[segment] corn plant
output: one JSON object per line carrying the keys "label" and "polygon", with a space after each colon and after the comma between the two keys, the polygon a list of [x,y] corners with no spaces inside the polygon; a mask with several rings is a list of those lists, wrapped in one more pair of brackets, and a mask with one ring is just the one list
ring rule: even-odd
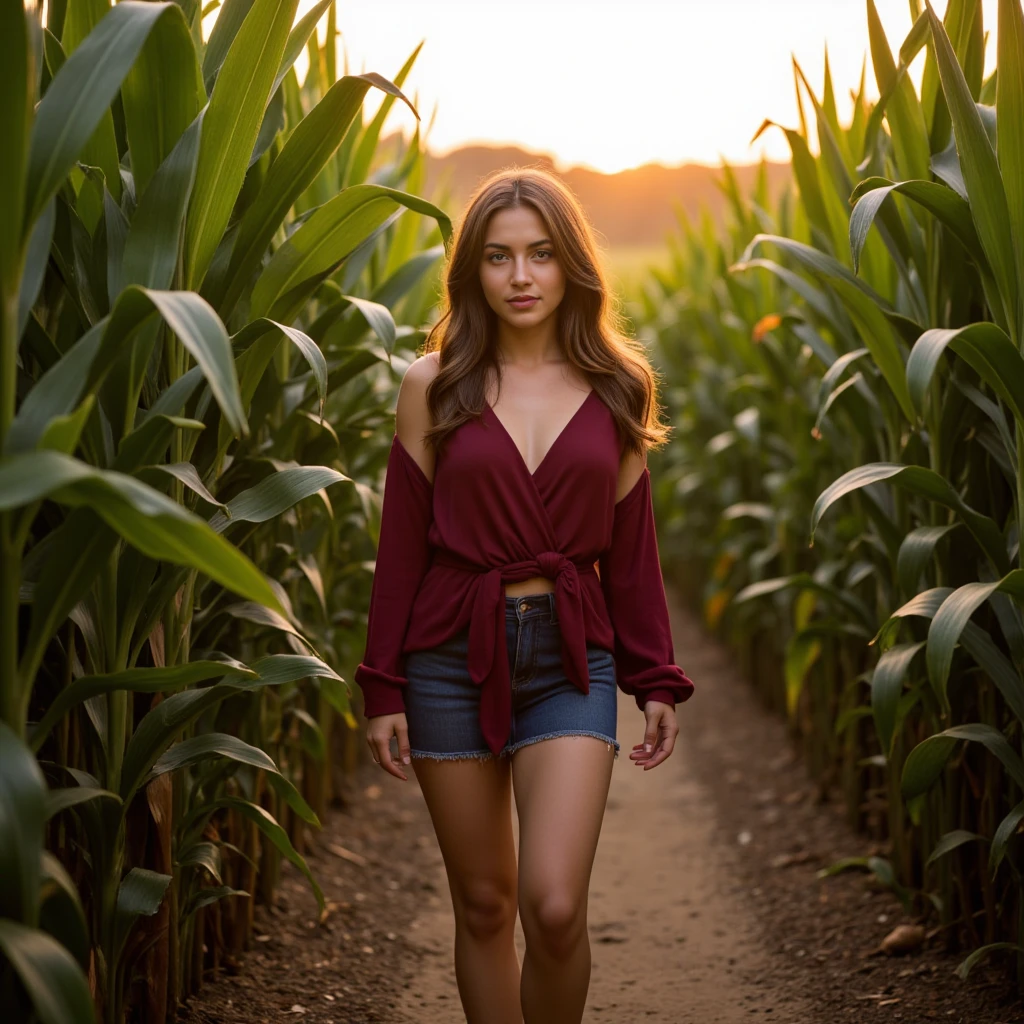
{"label": "corn plant", "polygon": [[[323,899],[300,851],[303,825],[319,825],[332,722],[354,727],[348,686],[337,666],[351,662],[379,501],[361,478],[377,476],[385,443],[374,436],[392,392],[392,361],[417,340],[433,301],[431,277],[452,229],[441,209],[402,187],[422,185],[422,139],[384,162],[377,151],[381,129],[417,54],[395,76],[337,74],[334,4],[323,0],[296,23],[297,0],[226,0],[205,44],[198,2],[59,0],[46,8],[6,3],[0,13],[0,88],[7,149],[0,173],[0,639],[4,773],[0,774],[0,997],[23,1018],[84,1022],[90,988],[103,1021],[173,1016],[179,998],[197,989],[205,969],[246,946],[258,870],[269,898],[279,857],[292,861]],[[371,91],[385,96],[376,117],[364,125],[361,106]],[[312,67],[301,87],[293,65],[305,48]],[[327,40],[321,48],[313,29],[326,16]]]}
{"label": "corn plant", "polygon": [[[911,0],[913,24],[897,55],[892,52],[872,0],[866,0],[871,62],[880,100],[868,103],[863,73],[849,123],[841,125],[826,55],[824,88],[819,99],[794,61],[800,126],[761,125],[784,131],[791,149],[794,188],[774,210],[763,192],[744,198],[725,172],[733,224],[724,238],[681,217],[670,273],[652,274],[639,301],[640,315],[665,364],[681,442],[663,455],[673,482],[660,495],[668,528],[667,555],[699,567],[706,620],[729,633],[767,697],[787,712],[820,785],[842,784],[851,821],[889,843],[888,857],[846,862],[885,878],[913,912],[937,917],[949,948],[975,948],[959,967],[962,975],[995,950],[1015,951],[1018,983],[1024,984],[1024,900],[1018,827],[1024,815],[1024,761],[1019,754],[1024,707],[1024,628],[1018,527],[1022,505],[1024,194],[1024,20],[1020,0],[999,3],[997,71],[985,79],[982,7],[976,0],[950,0],[943,17]],[[927,49],[920,93],[906,73],[921,49]],[[810,151],[811,121],[819,152]]]}

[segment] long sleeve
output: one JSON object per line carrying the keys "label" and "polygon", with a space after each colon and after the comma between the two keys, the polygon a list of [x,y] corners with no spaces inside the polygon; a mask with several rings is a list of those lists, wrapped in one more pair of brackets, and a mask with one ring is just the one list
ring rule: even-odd
{"label": "long sleeve", "polygon": [[395,433],[387,467],[381,518],[381,527],[367,623],[367,642],[364,657],[353,675],[364,694],[364,713],[367,718],[403,712],[405,708],[403,689],[406,683],[402,650],[416,593],[430,563],[429,530],[432,519],[432,485]]}
{"label": "long sleeve", "polygon": [[645,464],[642,475],[630,492],[616,504],[611,545],[599,560],[600,583],[615,633],[615,656],[618,685],[626,694],[633,695],[640,710],[650,699],[676,705],[692,696],[694,685],[675,661],[665,589],[660,565],[650,484],[650,472]]}

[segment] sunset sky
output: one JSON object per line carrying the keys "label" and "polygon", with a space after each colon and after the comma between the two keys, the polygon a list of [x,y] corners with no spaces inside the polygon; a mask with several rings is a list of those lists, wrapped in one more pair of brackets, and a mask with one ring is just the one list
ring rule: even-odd
{"label": "sunset sky", "polygon": [[[865,0],[522,0],[510,5],[470,0],[377,0],[338,5],[338,20],[351,72],[376,71],[391,79],[420,40],[427,40],[404,89],[417,105],[425,127],[436,104],[436,118],[427,144],[439,154],[468,142],[514,143],[553,155],[561,167],[580,163],[608,173],[649,162],[718,164],[720,156],[737,163],[789,158],[783,133],[770,130],[751,147],[748,141],[766,116],[790,126],[797,122],[790,54],[794,54],[820,95],[826,42],[841,116],[846,118],[868,44]],[[908,0],[875,0],[894,53],[912,26]],[[986,71],[994,67],[997,0],[982,0],[988,39]],[[409,132],[413,115],[396,103],[389,126]],[[877,96],[869,57],[867,73],[870,95]],[[924,55],[912,67],[912,78],[919,83]],[[300,0],[300,14],[313,6],[314,0]],[[942,15],[946,0],[937,0],[932,6]]]}

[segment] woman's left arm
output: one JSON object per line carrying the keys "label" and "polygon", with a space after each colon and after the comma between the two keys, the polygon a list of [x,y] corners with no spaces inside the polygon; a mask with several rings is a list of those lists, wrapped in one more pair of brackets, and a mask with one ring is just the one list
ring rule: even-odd
{"label": "woman's left arm", "polygon": [[670,755],[678,729],[674,708],[693,694],[694,684],[675,661],[670,622],[657,542],[649,470],[644,459],[642,472],[628,493],[616,503],[611,544],[599,561],[600,582],[615,634],[615,656],[618,686],[633,697],[646,718],[644,742],[635,746],[629,757],[646,769],[656,766]]}

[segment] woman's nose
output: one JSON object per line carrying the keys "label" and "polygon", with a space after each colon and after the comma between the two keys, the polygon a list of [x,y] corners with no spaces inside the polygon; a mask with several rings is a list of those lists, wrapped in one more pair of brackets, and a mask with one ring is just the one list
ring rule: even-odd
{"label": "woman's nose", "polygon": [[513,262],[513,280],[516,282],[529,282],[531,279],[528,260],[524,257],[516,257]]}

